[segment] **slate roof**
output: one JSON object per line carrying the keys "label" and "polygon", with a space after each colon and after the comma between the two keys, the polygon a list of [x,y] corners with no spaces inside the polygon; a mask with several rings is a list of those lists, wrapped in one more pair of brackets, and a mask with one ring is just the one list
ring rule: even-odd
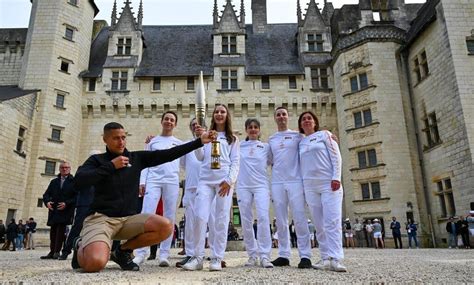
{"label": "slate roof", "polygon": [[[304,69],[299,60],[296,40],[297,24],[271,24],[267,26],[265,34],[253,34],[251,25],[247,25],[246,53],[245,57],[235,58],[213,57],[213,29],[211,25],[167,26],[144,26],[143,29],[145,42],[147,47],[144,51],[142,60],[138,68],[135,77],[152,77],[197,76],[201,70],[206,75],[213,75],[213,66],[232,65],[245,65],[247,75],[275,75],[304,74]],[[119,61],[107,56],[109,28],[103,28],[92,43],[89,69],[80,75],[85,78],[101,76],[104,67],[120,67]],[[135,59],[126,60],[128,65]]]}
{"label": "slate roof", "polygon": [[296,35],[298,31],[298,25],[296,24],[268,24],[266,27],[266,32],[262,34],[253,34],[251,25],[247,25],[246,54],[246,75],[283,75],[304,74],[304,69],[300,61],[298,54],[297,42]]}
{"label": "slate roof", "polygon": [[9,85],[5,86],[0,86],[0,102],[6,101],[12,99],[20,97],[37,92],[39,90],[24,90],[14,85]]}
{"label": "slate roof", "polygon": [[423,6],[417,10],[416,18],[412,21],[411,26],[408,32],[407,37],[407,43],[408,47],[412,41],[413,42],[416,37],[431,23],[436,19],[436,7],[441,0],[427,0],[427,2],[423,4]]}
{"label": "slate roof", "polygon": [[25,45],[26,41],[27,33],[28,29],[26,28],[9,28],[7,29],[0,29],[0,44],[2,44],[5,42],[18,42]]}
{"label": "slate roof", "polygon": [[141,63],[136,73],[136,77],[171,76],[197,76],[202,69],[204,75],[213,75],[213,43],[212,34],[213,30],[211,25],[189,25],[187,26],[143,26],[144,37],[147,47],[144,51]]}

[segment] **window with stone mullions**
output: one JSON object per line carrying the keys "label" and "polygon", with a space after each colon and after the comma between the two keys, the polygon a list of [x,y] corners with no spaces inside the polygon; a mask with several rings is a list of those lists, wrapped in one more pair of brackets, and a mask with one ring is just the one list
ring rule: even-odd
{"label": "window with stone mullions", "polygon": [[223,36],[222,39],[222,53],[225,54],[233,54],[237,53],[237,37],[228,35],[229,36]]}
{"label": "window with stone mullions", "polygon": [[312,68],[311,71],[311,76],[312,88],[315,89],[327,89],[328,87],[328,76],[327,69],[325,68]]}
{"label": "window with stone mullions", "polygon": [[377,159],[375,149],[368,149],[370,150],[366,150],[358,152],[358,156],[359,168],[363,169],[361,168],[373,167],[377,165]]}
{"label": "window with stone mullions", "polygon": [[423,51],[418,54],[413,60],[413,64],[414,66],[413,70],[416,76],[417,82],[419,82],[426,78],[429,74],[429,68],[426,51],[423,50]]}
{"label": "window with stone mullions", "polygon": [[365,126],[366,126],[372,123],[372,117],[370,108],[362,111],[356,112],[353,113],[354,119],[354,124],[355,128],[359,128]]}
{"label": "window with stone mullions", "polygon": [[437,190],[436,195],[438,196],[440,208],[441,210],[441,217],[446,217],[455,216],[456,214],[456,210],[452,187],[451,180],[450,178],[446,178],[436,182],[437,184]]}
{"label": "window with stone mullions", "polygon": [[222,70],[221,82],[222,84],[221,88],[225,90],[229,90],[236,89],[238,88],[237,81],[237,70]]}
{"label": "window with stone mullions", "polygon": [[368,87],[368,82],[367,73],[362,73],[360,74],[359,74],[350,78],[351,90],[351,92],[356,92],[360,90],[362,90]]}
{"label": "window with stone mullions", "polygon": [[131,50],[132,42],[131,38],[119,38],[118,41],[117,50],[117,54],[120,55],[129,55],[131,54]]}
{"label": "window with stone mullions", "polygon": [[323,50],[323,42],[322,34],[307,34],[307,37],[308,51],[313,52],[322,52]]}
{"label": "window with stone mullions", "polygon": [[194,90],[195,88],[195,78],[193,76],[189,76],[188,78],[187,76],[187,87],[186,85],[187,90]]}
{"label": "window with stone mullions", "polygon": [[112,73],[112,90],[127,90],[127,82],[128,72],[126,71],[115,71],[113,72]]}
{"label": "window with stone mullions", "polygon": [[376,182],[361,183],[362,199],[365,200],[376,199],[380,199],[381,197],[381,193],[380,184],[377,180]]}
{"label": "window with stone mullions", "polygon": [[424,124],[424,129],[421,130],[425,133],[425,134],[427,145],[424,147],[430,148],[437,145],[441,142],[440,138],[437,124],[437,120],[435,112],[434,112],[432,113],[431,113],[423,120]]}
{"label": "window with stone mullions", "polygon": [[16,146],[16,151],[19,152],[23,152],[23,146],[25,139],[26,128],[25,128],[21,126],[19,128],[17,143]]}

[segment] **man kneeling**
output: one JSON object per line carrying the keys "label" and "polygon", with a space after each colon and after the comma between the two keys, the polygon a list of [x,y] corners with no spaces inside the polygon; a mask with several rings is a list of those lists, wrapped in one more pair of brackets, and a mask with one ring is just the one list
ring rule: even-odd
{"label": "man kneeling", "polygon": [[[212,132],[203,133],[201,137],[191,142],[166,150],[129,152],[126,148],[126,133],[122,125],[112,122],[104,126],[103,140],[106,145],[106,153],[93,155],[77,170],[75,180],[76,186],[95,186],[95,193],[89,216],[85,219],[80,238],[75,241],[74,248],[74,255],[71,264],[74,270],[81,268],[85,272],[97,272],[103,269],[110,258],[124,270],[139,271],[139,266],[133,262],[132,256],[133,249],[156,244],[165,239],[173,232],[173,226],[168,219],[154,214],[136,214],[136,206],[138,202],[138,189],[140,173],[142,169],[172,161],[189,152],[201,147],[215,138],[216,134]],[[112,240],[127,240],[125,242],[110,254]]]}

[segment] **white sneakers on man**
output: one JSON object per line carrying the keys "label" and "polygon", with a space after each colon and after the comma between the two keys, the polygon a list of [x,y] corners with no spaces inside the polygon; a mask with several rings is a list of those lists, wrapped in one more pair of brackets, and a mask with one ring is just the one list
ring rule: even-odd
{"label": "white sneakers on man", "polygon": [[211,260],[209,266],[209,270],[212,271],[221,271],[222,269],[221,260],[218,258],[211,258]]}
{"label": "white sneakers on man", "polygon": [[202,270],[203,268],[203,260],[196,257],[191,257],[191,259],[185,264],[181,267],[185,270],[191,271]]}
{"label": "white sneakers on man", "polygon": [[145,261],[145,256],[140,254],[136,255],[133,259],[133,262],[138,265],[140,265],[144,263]]}
{"label": "white sneakers on man", "polygon": [[330,260],[321,260],[316,264],[312,265],[313,268],[319,270],[331,270],[331,265]]}
{"label": "white sneakers on man", "polygon": [[261,267],[266,268],[273,268],[274,266],[270,261],[269,259],[265,258],[261,258],[261,259],[260,263]]}
{"label": "white sneakers on man", "polygon": [[245,267],[249,267],[258,266],[258,258],[254,257],[249,257],[248,261],[244,264]]}
{"label": "white sneakers on man", "polygon": [[330,265],[331,269],[330,270],[338,272],[347,272],[347,268],[340,262],[337,260],[333,259],[330,261]]}
{"label": "white sneakers on man", "polygon": [[170,263],[168,259],[166,258],[160,258],[159,267],[169,267],[170,265]]}

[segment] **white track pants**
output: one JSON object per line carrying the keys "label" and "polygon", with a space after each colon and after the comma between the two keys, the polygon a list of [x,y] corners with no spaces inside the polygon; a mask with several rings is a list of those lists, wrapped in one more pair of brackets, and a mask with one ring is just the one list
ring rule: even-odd
{"label": "white track pants", "polygon": [[297,238],[298,251],[300,258],[311,258],[311,250],[308,226],[307,219],[305,213],[305,201],[302,182],[295,182],[293,183],[284,183],[272,184],[272,198],[275,212],[277,228],[278,239],[279,257],[281,257],[289,259],[291,255],[291,246],[289,234],[288,217],[288,205],[292,212]]}
{"label": "white track pants", "polygon": [[[142,213],[155,213],[160,199],[162,196],[163,203],[164,217],[170,220],[174,226],[175,221],[177,202],[179,194],[179,185],[170,184],[147,183],[146,190],[143,202]],[[168,238],[160,243],[160,254],[159,252],[160,259],[167,258],[169,257],[173,234],[171,234]],[[135,251],[135,254],[138,255],[148,256],[150,252],[149,246],[148,247],[140,248]]]}
{"label": "white track pants", "polygon": [[[237,195],[241,218],[242,220],[242,228],[246,249],[249,257],[270,258],[271,248],[272,243],[269,223],[269,214],[270,200],[269,189],[265,187],[260,188],[239,188],[237,191]],[[257,240],[255,240],[253,225],[253,215],[252,211],[254,201],[255,203],[258,224],[257,227]]]}
{"label": "white track pants", "polygon": [[320,253],[323,260],[333,259],[340,260],[344,258],[344,255],[342,245],[342,210],[343,190],[342,188],[336,191],[332,191],[330,187],[330,183],[325,182],[323,183],[312,183],[312,185],[304,185],[305,197],[311,213],[316,230],[316,235],[319,245]]}
{"label": "white track pants", "polygon": [[213,200],[215,199],[214,222],[214,226],[209,225],[209,242],[211,249],[211,258],[216,258],[223,259],[227,243],[228,229],[230,214],[230,209],[232,201],[233,188],[227,196],[221,197],[217,194],[219,190],[219,186],[215,185],[201,184],[200,182],[195,200],[195,223],[194,227],[195,247],[195,257],[203,258],[204,254],[206,231],[207,226],[212,209]]}
{"label": "white track pants", "polygon": [[195,248],[194,241],[194,235],[193,233],[195,216],[194,211],[195,204],[196,188],[185,189],[185,194],[183,198],[183,205],[185,208],[185,248],[186,256],[195,256],[194,249]]}

